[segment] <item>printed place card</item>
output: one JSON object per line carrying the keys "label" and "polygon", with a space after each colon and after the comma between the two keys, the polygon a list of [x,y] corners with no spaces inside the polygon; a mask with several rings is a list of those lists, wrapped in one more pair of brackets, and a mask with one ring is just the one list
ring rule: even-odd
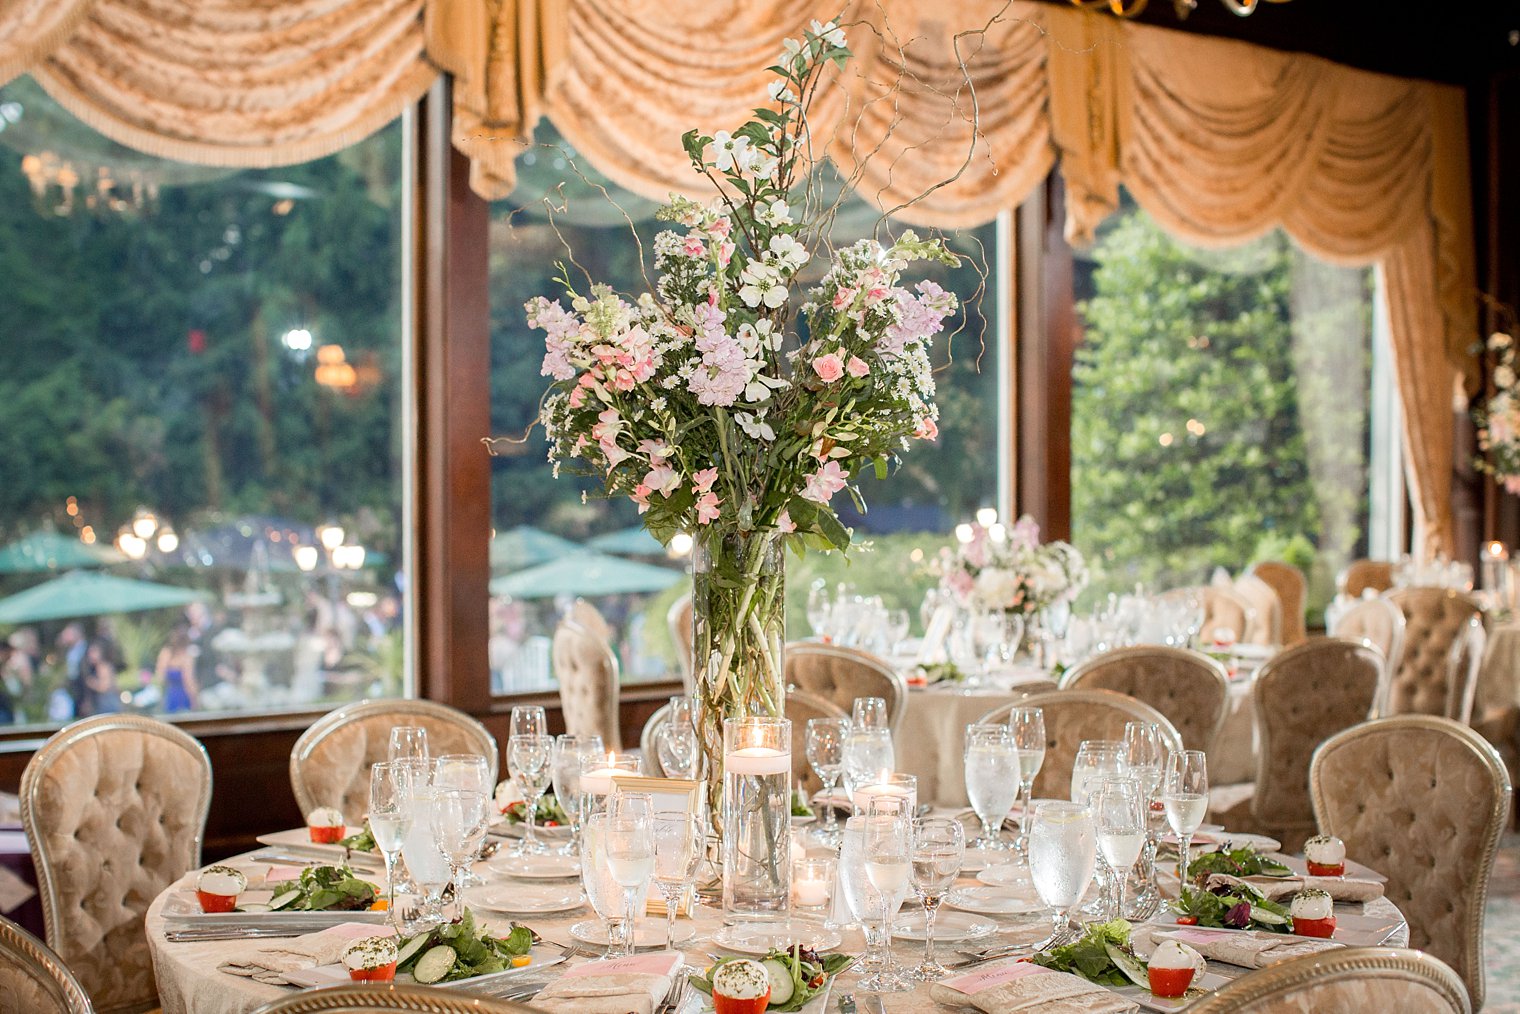
{"label": "printed place card", "polygon": [[1167,938],[1190,944],[1201,944],[1206,945],[1233,935],[1232,931],[1226,930],[1192,929],[1182,929],[1165,934]]}
{"label": "printed place card", "polygon": [[949,987],[967,995],[973,995],[1031,975],[1052,971],[1030,962],[1014,962],[1003,966],[985,969],[963,975],[941,980],[940,984]]}
{"label": "printed place card", "polygon": [[669,952],[655,952],[621,958],[596,960],[577,965],[565,971],[562,977],[607,976],[641,974],[663,976],[670,976],[682,965],[684,958],[682,954]]}

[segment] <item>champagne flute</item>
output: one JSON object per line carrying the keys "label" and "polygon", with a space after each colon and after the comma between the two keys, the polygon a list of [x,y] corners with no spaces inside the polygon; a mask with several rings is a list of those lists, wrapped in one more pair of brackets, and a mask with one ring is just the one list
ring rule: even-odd
{"label": "champagne flute", "polygon": [[944,977],[950,972],[934,958],[934,930],[938,909],[960,872],[964,858],[965,840],[964,829],[958,820],[939,818],[926,818],[913,822],[911,865],[911,885],[923,906],[925,914],[925,955],[923,963],[906,973],[909,978],[919,981],[933,981]]}
{"label": "champagne flute", "polygon": [[1042,710],[1037,707],[1022,707],[1012,709],[1009,722],[1018,756],[1019,787],[1022,798],[1019,838],[1014,850],[1027,861],[1033,783],[1043,763],[1047,742]]}
{"label": "champagne flute", "polygon": [[484,840],[488,821],[486,799],[484,792],[453,788],[436,788],[432,806],[432,829],[433,843],[449,867],[454,886],[455,920],[462,918],[464,911],[464,874]]}
{"label": "champagne flute", "polygon": [[649,794],[615,792],[608,805],[604,845],[609,872],[614,882],[622,889],[627,940],[630,951],[636,950],[636,918],[655,870],[655,847],[653,837],[653,799]]}
{"label": "champagne flute", "polygon": [[973,724],[967,726],[963,760],[967,796],[982,825],[982,833],[972,844],[973,848],[1005,851],[1009,846],[1001,839],[1000,830],[1020,791],[1020,783],[1008,776],[1017,766],[1019,755],[1012,731],[1005,724]]}
{"label": "champagne flute", "polygon": [[508,745],[508,762],[509,770],[525,800],[525,814],[524,835],[519,847],[512,853],[518,855],[546,853],[548,847],[539,841],[536,834],[536,811],[538,803],[548,786],[552,775],[549,763],[553,744],[552,738],[546,735],[526,734],[511,736]]}
{"label": "champagne flute", "polygon": [[825,795],[824,812],[824,823],[817,836],[820,841],[831,844],[837,842],[840,832],[837,813],[832,800],[844,770],[844,755],[846,739],[852,726],[848,719],[828,718],[808,719],[805,735],[805,749],[808,762],[822,783]]}
{"label": "champagne flute", "polygon": [[1126,723],[1124,738],[1124,755],[1128,771],[1136,777],[1145,800],[1147,812],[1159,789],[1165,757],[1165,748],[1160,726],[1156,723],[1134,721]]}
{"label": "champagne flute", "polygon": [[555,740],[551,758],[553,788],[557,801],[569,819],[571,835],[569,840],[558,850],[561,855],[579,856],[579,837],[582,812],[582,803],[579,780],[583,761],[587,758],[601,757],[605,749],[600,735],[585,735],[563,734]]}
{"label": "champagne flute", "polygon": [[393,761],[410,759],[429,760],[429,752],[427,730],[419,726],[398,726],[392,728],[390,732],[388,751],[388,760]]}
{"label": "champagne flute", "polygon": [[371,769],[368,825],[385,862],[387,893],[388,917],[399,932],[397,907],[395,903],[398,860],[413,818],[407,795],[407,783],[405,775],[399,767],[387,762],[373,764]]}
{"label": "champagne flute", "polygon": [[652,820],[652,837],[655,860],[653,877],[666,905],[665,947],[668,951],[673,945],[673,928],[681,900],[703,857],[705,838],[701,822],[696,816],[686,811],[661,811],[654,814]]}
{"label": "champagne flute", "polygon": [[546,713],[542,706],[519,705],[513,707],[510,720],[509,737],[521,735],[548,735]]}
{"label": "champagne flute", "polygon": [[1180,841],[1180,863],[1179,870],[1180,890],[1185,893],[1187,889],[1191,839],[1203,821],[1207,809],[1208,795],[1207,760],[1203,750],[1174,751],[1169,755],[1162,788],[1162,800],[1169,825]]}
{"label": "champagne flute", "polygon": [[[881,897],[881,937],[884,949],[882,968],[873,976],[866,976],[859,984],[860,988],[872,992],[896,992],[912,988],[899,975],[891,956],[892,919],[904,899],[911,877],[911,865],[909,848],[911,825],[902,813],[876,812],[865,817],[863,825],[864,871],[871,886]],[[878,798],[872,804],[889,802]],[[891,800],[891,803],[905,803],[905,800]]]}
{"label": "champagne flute", "polygon": [[1048,940],[1036,946],[1037,950],[1061,944],[1079,932],[1072,915],[1093,879],[1096,862],[1096,832],[1091,809],[1086,805],[1056,800],[1042,800],[1035,803],[1029,842],[1029,860],[1031,879],[1042,902],[1053,911],[1053,934]]}
{"label": "champagne flute", "polygon": [[853,700],[851,723],[855,730],[889,730],[889,722],[886,703],[882,697],[860,697]]}
{"label": "champagne flute", "polygon": [[1113,906],[1106,915],[1106,919],[1121,918],[1124,912],[1126,883],[1146,841],[1146,816],[1143,791],[1135,778],[1109,778],[1098,782],[1090,795],[1097,832],[1099,851],[1110,873],[1114,887]]}

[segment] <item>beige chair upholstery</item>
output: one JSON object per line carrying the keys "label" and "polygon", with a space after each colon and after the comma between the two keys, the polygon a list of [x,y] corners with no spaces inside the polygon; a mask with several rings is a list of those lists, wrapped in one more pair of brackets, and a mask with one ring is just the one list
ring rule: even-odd
{"label": "beige chair upholstery", "polygon": [[1282,644],[1283,605],[1273,587],[1256,575],[1244,574],[1234,581],[1234,591],[1250,605],[1245,633],[1240,639],[1244,643],[1267,645],[1278,645]]}
{"label": "beige chair upholstery", "polygon": [[593,605],[583,598],[577,598],[568,611],[566,619],[604,641],[610,646],[615,642],[615,632],[600,612]]}
{"label": "beige chair upholstery", "polygon": [[1402,662],[1406,623],[1402,611],[1389,599],[1380,597],[1360,600],[1345,610],[1336,621],[1330,635],[1339,638],[1361,641],[1378,649],[1384,658],[1383,684],[1380,688],[1376,716],[1381,717],[1388,714],[1389,702],[1388,698],[1393,674],[1397,672]]}
{"label": "beige chair upholstery", "polygon": [[431,986],[392,984],[337,985],[336,986],[302,992],[275,1000],[256,1009],[252,1014],[363,1014],[376,1011],[405,1011],[420,1014],[532,1014],[533,1008],[485,996],[444,990]]}
{"label": "beige chair upholstery", "polygon": [[1080,743],[1084,740],[1123,740],[1125,724],[1132,721],[1152,722],[1160,726],[1168,749],[1182,750],[1181,737],[1165,716],[1145,703],[1122,694],[1103,689],[1062,689],[1033,695],[995,709],[978,720],[984,723],[1006,723],[1015,707],[1037,707],[1042,709],[1047,738],[1046,753],[1033,787],[1032,798],[1069,798],[1072,771]]}
{"label": "beige chair upholstery", "polygon": [[1062,686],[1071,689],[1106,689],[1129,696],[1146,703],[1164,715],[1181,736],[1186,749],[1210,749],[1225,715],[1228,699],[1228,675],[1216,660],[1192,650],[1157,645],[1148,645],[1117,649],[1098,655],[1073,668],[1062,680]]}
{"label": "beige chair upholstery", "polygon": [[1391,677],[1387,713],[1441,715],[1466,723],[1470,718],[1485,636],[1479,604],[1467,594],[1446,588],[1416,587],[1396,590],[1387,596],[1403,613],[1406,623],[1402,657],[1399,668]]}
{"label": "beige chair upholstery", "polygon": [[1252,567],[1249,573],[1271,587],[1281,605],[1281,645],[1290,646],[1300,643],[1307,637],[1305,611],[1307,595],[1307,582],[1302,571],[1290,564],[1279,561],[1261,561]]}
{"label": "beige chair upholstery", "polygon": [[1467,726],[1440,717],[1406,715],[1372,721],[1339,733],[1316,750],[1309,769],[1313,807],[1319,831],[1343,838],[1350,857],[1387,875],[1386,896],[1401,909],[1409,924],[1411,945],[1427,951],[1451,965],[1465,982],[1475,1010],[1484,1005],[1483,922],[1489,882],[1499,838],[1509,819],[1511,782],[1496,750]]}
{"label": "beige chair upholstery", "polygon": [[1315,831],[1315,819],[1308,788],[1310,760],[1317,746],[1337,733],[1367,720],[1376,706],[1383,683],[1383,656],[1374,648],[1354,641],[1317,637],[1279,653],[1263,665],[1252,686],[1257,742],[1255,784],[1238,804],[1217,814],[1219,823],[1230,829],[1266,834],[1278,839],[1288,851],[1297,851]]}
{"label": "beige chair upholstery", "polygon": [[1358,559],[1353,561],[1342,571],[1337,580],[1338,592],[1353,598],[1361,598],[1367,594],[1380,595],[1394,587],[1393,572],[1394,565],[1390,562],[1367,559]]}
{"label": "beige chair upholstery", "polygon": [[685,693],[691,694],[694,688],[693,597],[689,591],[674,602],[667,613],[667,626],[676,654]]}
{"label": "beige chair upholstery", "polygon": [[94,1008],[80,983],[55,952],[14,922],[0,916],[0,1014],[91,1014]]}
{"label": "beige chair upholstery", "polygon": [[553,639],[551,653],[567,733],[578,735],[600,735],[608,750],[618,751],[622,748],[618,710],[620,689],[619,665],[608,640],[568,620],[558,624]]}
{"label": "beige chair upholstery", "polygon": [[786,645],[784,653],[784,673],[788,687],[806,691],[833,703],[849,714],[857,697],[878,697],[886,700],[891,730],[896,731],[907,703],[907,690],[902,678],[884,659],[863,650],[813,642],[796,642]]}
{"label": "beige chair upholstery", "polygon": [[1254,621],[1254,609],[1250,602],[1232,587],[1217,585],[1205,585],[1191,590],[1198,598],[1203,608],[1203,621],[1200,628],[1200,640],[1205,643],[1214,640],[1216,630],[1229,630],[1237,641],[1245,641]]}
{"label": "beige chair upholstery", "polygon": [[335,709],[313,723],[293,745],[289,763],[290,783],[302,815],[322,806],[338,808],[350,824],[357,824],[368,808],[370,768],[376,762],[387,760],[391,728],[415,724],[427,730],[429,751],[434,757],[449,753],[469,753],[486,756],[493,786],[497,777],[499,757],[496,741],[483,725],[465,713],[436,702],[407,698],[355,702]]}
{"label": "beige chair upholstery", "polygon": [[211,767],[199,742],[167,723],[140,716],[106,715],[79,721],[60,730],[32,757],[22,776],[20,794],[21,815],[38,877],[48,944],[73,971],[98,1012],[147,1011],[157,1005],[157,991],[144,923],[145,911],[158,894],[200,863],[201,846],[211,793]]}
{"label": "beige chair upholstery", "polygon": [[1391,1014],[1471,1014],[1473,1008],[1460,979],[1443,961],[1419,951],[1389,948],[1349,948],[1289,960],[1245,974],[1188,1007],[1189,1014],[1348,1014],[1352,1012]]}
{"label": "beige chair upholstery", "polygon": [[816,718],[849,718],[850,714],[836,703],[805,690],[793,689],[786,694],[784,709],[785,717],[792,722],[792,741],[793,781],[794,787],[803,790],[810,796],[822,788],[822,783],[813,772],[806,756],[806,727],[809,720]]}

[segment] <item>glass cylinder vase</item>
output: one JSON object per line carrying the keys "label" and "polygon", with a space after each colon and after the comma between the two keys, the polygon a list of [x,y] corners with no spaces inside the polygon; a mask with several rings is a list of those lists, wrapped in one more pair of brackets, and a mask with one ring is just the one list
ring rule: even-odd
{"label": "glass cylinder vase", "polygon": [[788,919],[791,905],[791,721],[781,717],[743,717],[724,720],[722,771],[723,783],[722,893],[724,916],[726,923],[780,921]]}

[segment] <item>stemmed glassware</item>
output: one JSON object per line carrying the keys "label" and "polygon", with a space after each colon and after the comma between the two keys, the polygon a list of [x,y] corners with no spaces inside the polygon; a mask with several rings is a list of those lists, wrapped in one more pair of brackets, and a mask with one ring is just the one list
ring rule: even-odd
{"label": "stemmed glassware", "polygon": [[895,750],[890,731],[885,728],[862,729],[852,723],[845,744],[843,776],[848,796],[853,800],[855,793],[860,785],[871,783],[884,772],[895,770]]}
{"label": "stemmed glassware", "polygon": [[1022,798],[1020,821],[1020,833],[1014,850],[1026,860],[1030,825],[1033,782],[1042,766],[1047,744],[1042,710],[1037,707],[1019,707],[1012,710],[1008,723],[1017,752],[1019,787]]}
{"label": "stemmed glassware", "polygon": [[1126,885],[1131,871],[1138,860],[1146,840],[1147,826],[1143,794],[1135,778],[1109,778],[1097,783],[1090,795],[1100,853],[1109,872],[1113,891],[1112,906],[1105,915],[1106,919],[1120,918],[1124,915]]}
{"label": "stemmed glassware", "polygon": [[658,811],[652,817],[652,836],[655,860],[653,877],[666,906],[665,949],[672,948],[674,923],[684,893],[690,884],[704,855],[705,834],[702,823],[695,815],[685,811]]}
{"label": "stemmed glassware", "polygon": [[611,814],[603,811],[586,814],[581,839],[581,872],[582,882],[588,901],[605,928],[608,942],[604,957],[612,958],[633,954],[633,926],[625,919],[626,907],[622,888],[613,878],[607,859],[606,838]]}
{"label": "stemmed glassware", "polygon": [[973,849],[1006,850],[1011,847],[1001,837],[1000,830],[1020,791],[1020,783],[1009,775],[1017,768],[1019,753],[1012,730],[1008,726],[1000,724],[973,724],[967,726],[963,759],[966,789],[969,801],[982,825],[982,833],[972,844]]}
{"label": "stemmed glassware", "polygon": [[384,859],[386,872],[387,902],[390,921],[399,929],[399,916],[395,901],[397,881],[397,865],[403,845],[413,819],[412,809],[409,804],[406,778],[401,768],[385,761],[372,765],[370,779],[369,824],[372,835]]}
{"label": "stemmed glassware", "polygon": [[1036,949],[1059,945],[1080,931],[1072,916],[1091,883],[1096,865],[1096,831],[1091,809],[1087,805],[1057,800],[1041,800],[1035,804],[1029,839],[1029,861],[1031,878],[1042,902],[1053,911],[1053,934],[1049,940],[1039,945]]}
{"label": "stemmed glassware", "polygon": [[413,760],[408,765],[408,792],[412,821],[403,842],[402,856],[410,878],[418,893],[423,896],[422,913],[414,923],[407,927],[406,932],[413,933],[445,921],[441,914],[442,894],[450,879],[451,871],[435,841],[434,834],[436,788],[432,785],[430,769]]}
{"label": "stemmed glassware", "polygon": [[412,759],[427,760],[429,756],[427,729],[417,726],[398,726],[391,728],[388,747],[388,760],[392,761]]}
{"label": "stemmed glassware", "polygon": [[[474,754],[444,754],[434,762],[434,785],[442,789],[460,789],[479,793],[489,800],[492,795],[488,762],[485,757]],[[461,879],[466,886],[476,886],[484,882],[472,872],[467,863]]]}
{"label": "stemmed glassware", "polygon": [[668,720],[655,731],[654,744],[661,769],[667,778],[692,779],[696,777],[699,755],[697,734],[693,721],[692,698],[684,696],[670,697],[670,710]]}
{"label": "stemmed glassware", "polygon": [[540,854],[548,851],[548,847],[538,840],[536,832],[536,810],[539,800],[547,789],[552,777],[550,759],[553,747],[553,737],[539,734],[514,734],[509,739],[507,757],[509,770],[524,798],[524,836],[518,847],[513,850],[514,855]]}
{"label": "stemmed glassware", "polygon": [[851,723],[853,729],[862,731],[873,730],[889,730],[889,718],[885,699],[877,697],[860,697],[853,699]]}
{"label": "stemmed glassware", "polygon": [[1192,837],[1202,823],[1207,810],[1208,798],[1207,760],[1203,751],[1185,750],[1172,752],[1168,759],[1161,792],[1161,796],[1169,825],[1180,841],[1180,855],[1179,878],[1183,893],[1187,890],[1190,850]]}
{"label": "stemmed glassware", "polygon": [[588,758],[600,758],[605,750],[600,735],[585,735],[563,734],[555,740],[551,758],[551,775],[557,801],[569,819],[571,835],[569,840],[557,850],[560,854],[573,856],[579,854],[579,836],[582,817],[582,800],[580,788],[580,774],[583,762]]}
{"label": "stemmed glassware", "polygon": [[619,793],[609,801],[604,832],[604,848],[611,877],[622,891],[627,942],[630,952],[636,949],[636,914],[642,906],[655,870],[655,851],[652,795],[640,793]]}
{"label": "stemmed glassware", "polygon": [[1139,783],[1146,829],[1146,841],[1137,865],[1138,887],[1133,897],[1133,915],[1137,918],[1148,918],[1161,903],[1160,891],[1155,882],[1155,860],[1158,843],[1152,820],[1153,814],[1160,810],[1159,793],[1166,756],[1166,749],[1160,726],[1155,723],[1137,721],[1126,723],[1124,741],[1125,757],[1128,769]]}
{"label": "stemmed glassware", "polygon": [[509,737],[521,735],[548,735],[546,712],[542,706],[520,705],[513,707],[510,720]]}
{"label": "stemmed glassware", "polygon": [[1104,778],[1122,776],[1126,770],[1122,743],[1110,740],[1085,740],[1080,743],[1073,766],[1070,793],[1072,802],[1087,803],[1092,786]]}
{"label": "stemmed glassware", "polygon": [[483,792],[454,788],[434,788],[432,808],[432,831],[433,843],[448,866],[454,885],[455,919],[462,918],[464,910],[464,875],[484,840],[488,823],[487,798]]}
{"label": "stemmed glassware", "polygon": [[925,955],[923,963],[905,974],[918,981],[932,981],[943,977],[950,972],[936,960],[934,952],[934,930],[938,909],[960,872],[964,859],[964,828],[958,820],[939,818],[926,818],[914,822],[912,830],[911,885],[923,906],[925,914]]}
{"label": "stemmed glassware", "polygon": [[859,989],[876,992],[900,991],[909,987],[896,973],[890,954],[890,921],[905,896],[910,876],[908,853],[908,824],[899,814],[854,815],[847,821],[841,848],[839,875],[847,906],[865,930],[867,949],[861,964],[867,975],[858,983]]}
{"label": "stemmed glassware", "polygon": [[805,748],[807,760],[823,786],[826,801],[824,805],[824,823],[815,836],[825,844],[836,844],[840,834],[839,824],[833,798],[839,782],[844,772],[845,743],[851,728],[850,720],[833,718],[815,718],[807,721]]}

